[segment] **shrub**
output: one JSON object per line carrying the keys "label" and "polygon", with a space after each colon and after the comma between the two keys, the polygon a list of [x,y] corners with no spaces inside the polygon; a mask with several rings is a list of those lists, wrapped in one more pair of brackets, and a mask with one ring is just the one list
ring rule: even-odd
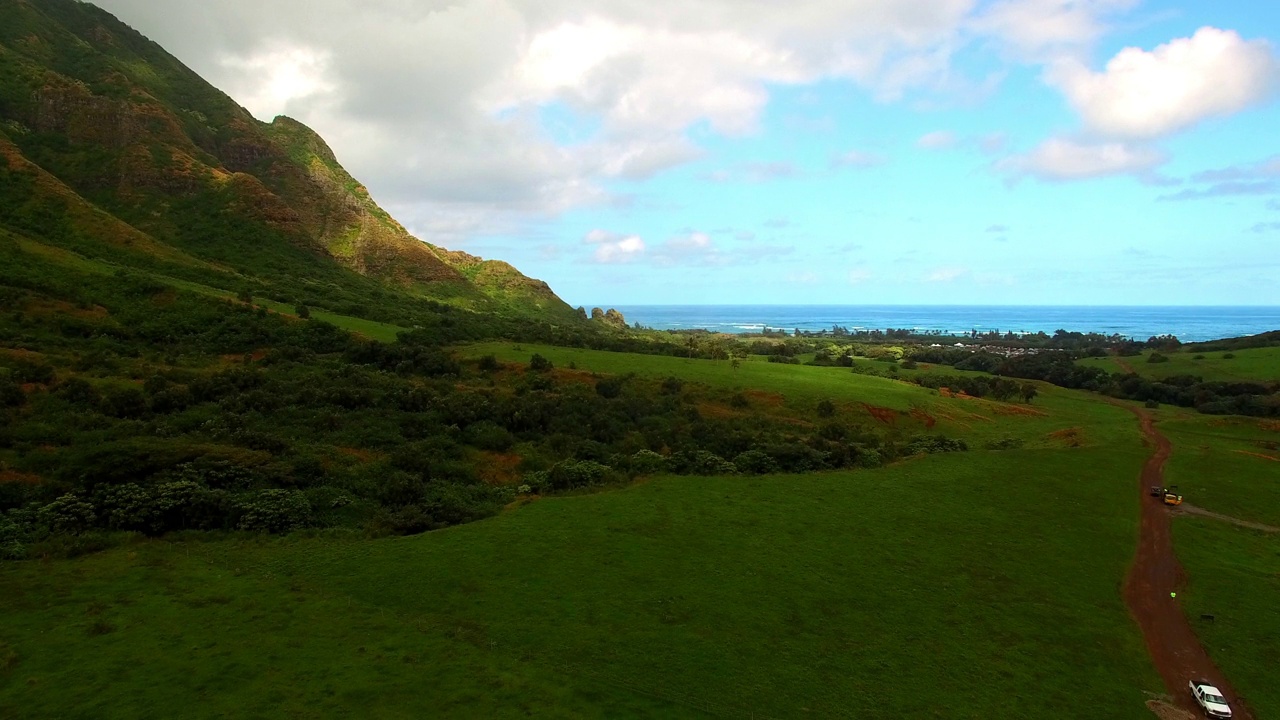
{"label": "shrub", "polygon": [[1223,360],[1230,360],[1235,359],[1236,356],[1232,353],[1228,352],[1223,354],[1222,357]]}
{"label": "shrub", "polygon": [[878,450],[870,449],[860,451],[857,456],[857,461],[859,466],[864,468],[871,469],[883,466],[883,457]]}
{"label": "shrub", "polygon": [[614,399],[620,396],[623,388],[628,379],[627,377],[619,376],[612,376],[614,377],[603,378],[597,381],[595,388],[597,394],[606,399]]}
{"label": "shrub", "polygon": [[731,407],[739,409],[745,409],[751,405],[743,393],[735,393],[731,398],[729,403]]}
{"label": "shrub", "polygon": [[734,463],[730,462],[715,454],[704,450],[698,450],[690,452],[676,452],[668,460],[668,464],[673,472],[681,474],[712,475],[728,475],[737,474],[738,469]]}
{"label": "shrub", "polygon": [[672,395],[676,395],[680,393],[683,387],[684,383],[682,380],[673,376],[670,376],[661,383],[661,390],[663,394]]}
{"label": "shrub", "polygon": [[14,382],[6,379],[0,379],[0,407],[18,407],[26,403],[26,395],[20,386]]}
{"label": "shrub", "polygon": [[71,377],[59,384],[53,394],[71,404],[96,409],[101,401],[101,395],[95,387],[84,379],[77,377]]}
{"label": "shrub", "polygon": [[500,365],[495,355],[491,354],[479,358],[478,365],[479,370],[488,373],[494,372],[500,369]]}
{"label": "shrub", "polygon": [[741,453],[734,458],[733,463],[740,472],[751,474],[765,474],[778,472],[778,464],[769,454],[757,449],[752,449]]}
{"label": "shrub", "polygon": [[918,368],[918,363],[912,359],[908,359],[901,362],[901,369],[914,370]]}
{"label": "shrub", "polygon": [[123,419],[134,419],[139,418],[146,414],[148,408],[146,399],[142,392],[135,388],[125,388],[107,393],[103,399],[101,411],[110,416]]}
{"label": "shrub", "polygon": [[666,470],[666,459],[661,455],[650,450],[645,449],[637,452],[631,456],[629,463],[631,471],[636,474],[649,474],[661,472]]}
{"label": "shrub", "polygon": [[121,485],[109,487],[103,492],[101,505],[102,511],[102,519],[109,528],[117,530],[128,530],[152,533],[157,532],[159,515],[151,492],[135,483],[128,483]]}
{"label": "shrub", "polygon": [[586,487],[602,483],[613,469],[608,466],[589,460],[569,460],[557,464],[549,471],[548,480],[551,490],[566,490]]}
{"label": "shrub", "polygon": [[452,483],[432,482],[427,487],[421,507],[426,513],[439,527],[469,522],[490,516],[497,512],[511,496],[510,492],[484,485],[461,485]]}
{"label": "shrub", "polygon": [[824,399],[817,404],[817,413],[819,417],[828,418],[834,415],[835,411],[835,405],[829,399]]}
{"label": "shrub", "polygon": [[78,533],[86,531],[93,526],[96,516],[92,505],[74,494],[69,493],[40,508],[36,514],[36,521],[53,533]]}
{"label": "shrub", "polygon": [[300,304],[295,307],[295,314],[301,319],[307,320],[311,318],[311,312],[309,307],[305,304]]}
{"label": "shrub", "polygon": [[545,372],[551,370],[554,366],[550,360],[538,354],[534,354],[531,358],[528,366],[529,370],[536,372]]}
{"label": "shrub", "polygon": [[959,452],[968,450],[968,444],[963,440],[953,439],[939,435],[935,436],[919,436],[912,438],[905,448],[907,454]]}
{"label": "shrub", "polygon": [[1164,363],[1169,362],[1169,358],[1166,356],[1158,352],[1153,352],[1147,359],[1147,363]]}
{"label": "shrub", "polygon": [[1022,448],[1025,444],[1023,439],[1012,437],[1006,437],[999,440],[990,441],[985,444],[985,448],[991,450],[1009,450]]}
{"label": "shrub", "polygon": [[469,425],[463,433],[464,440],[467,444],[480,449],[495,452],[502,452],[508,450],[515,442],[515,438],[507,429],[487,420],[483,420]]}
{"label": "shrub", "polygon": [[312,509],[305,495],[297,491],[273,489],[259,491],[240,501],[240,509],[242,513],[238,525],[241,530],[281,533],[300,528],[308,524],[311,518]]}

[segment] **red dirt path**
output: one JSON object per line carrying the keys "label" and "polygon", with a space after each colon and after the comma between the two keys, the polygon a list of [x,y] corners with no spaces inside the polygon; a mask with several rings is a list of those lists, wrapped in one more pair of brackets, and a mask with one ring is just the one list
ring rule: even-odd
{"label": "red dirt path", "polygon": [[1155,445],[1155,451],[1143,467],[1138,490],[1142,497],[1140,535],[1136,556],[1125,582],[1125,600],[1142,631],[1150,656],[1168,691],[1179,707],[1195,712],[1198,708],[1190,696],[1187,684],[1190,679],[1205,679],[1217,686],[1230,702],[1236,720],[1253,720],[1253,715],[1241,702],[1230,684],[1208,657],[1177,601],[1169,596],[1184,584],[1185,574],[1174,553],[1171,536],[1171,512],[1166,506],[1146,494],[1150,486],[1163,486],[1163,465],[1173,450],[1170,441],[1156,429],[1151,414],[1132,408],[1128,408],[1139,418],[1144,436]]}

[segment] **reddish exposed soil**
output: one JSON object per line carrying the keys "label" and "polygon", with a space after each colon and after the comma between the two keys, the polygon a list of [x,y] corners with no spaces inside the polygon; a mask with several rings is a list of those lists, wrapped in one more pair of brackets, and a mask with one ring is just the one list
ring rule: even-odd
{"label": "reddish exposed soil", "polygon": [[890,425],[895,425],[898,417],[898,412],[892,409],[863,403],[864,408],[873,418],[882,423]]}
{"label": "reddish exposed soil", "polygon": [[1047,437],[1062,443],[1068,447],[1079,447],[1083,445],[1084,441],[1084,433],[1082,428],[1077,427],[1073,427],[1049,433]]}
{"label": "reddish exposed soil", "polygon": [[1138,490],[1141,495],[1141,526],[1136,556],[1125,583],[1125,600],[1142,631],[1151,658],[1167,689],[1179,707],[1191,712],[1198,710],[1186,684],[1193,679],[1205,679],[1217,686],[1230,702],[1236,719],[1252,720],[1252,713],[1241,702],[1230,684],[1209,658],[1192,629],[1177,600],[1170,597],[1185,583],[1185,574],[1174,553],[1171,535],[1171,510],[1147,494],[1150,486],[1163,486],[1163,466],[1173,450],[1170,441],[1156,429],[1151,414],[1130,407],[1139,418],[1144,436],[1156,449],[1142,469]]}
{"label": "reddish exposed soil", "polygon": [[759,404],[771,407],[779,407],[784,404],[785,398],[782,394],[778,393],[756,390],[748,390],[743,393],[753,404]]}
{"label": "reddish exposed soil", "polygon": [[922,408],[916,407],[911,410],[911,416],[920,421],[925,425],[926,429],[931,429],[937,424],[937,419],[932,415]]}
{"label": "reddish exposed soil", "polygon": [[991,403],[993,412],[1000,415],[1013,416],[1022,416],[1047,417],[1048,413],[1032,407],[1005,403]]}
{"label": "reddish exposed soil", "polygon": [[11,483],[19,484],[36,485],[42,482],[41,476],[21,472],[14,470],[4,469],[0,471],[0,484]]}

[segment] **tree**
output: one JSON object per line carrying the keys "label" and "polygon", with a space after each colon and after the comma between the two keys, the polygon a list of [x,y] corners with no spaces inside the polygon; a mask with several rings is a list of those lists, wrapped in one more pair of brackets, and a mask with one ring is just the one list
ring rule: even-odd
{"label": "tree", "polygon": [[305,320],[311,318],[311,312],[309,308],[306,304],[300,304],[295,307],[295,312],[298,317]]}
{"label": "tree", "polygon": [[685,345],[688,351],[688,357],[691,359],[698,347],[698,338],[694,335],[691,334],[686,337]]}
{"label": "tree", "polygon": [[1038,393],[1036,386],[1033,384],[1028,382],[1023,384],[1021,388],[1021,394],[1026,403],[1030,404],[1037,395]]}

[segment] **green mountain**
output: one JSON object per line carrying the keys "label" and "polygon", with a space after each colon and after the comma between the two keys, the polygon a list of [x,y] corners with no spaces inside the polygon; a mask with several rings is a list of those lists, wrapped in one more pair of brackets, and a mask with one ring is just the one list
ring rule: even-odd
{"label": "green mountain", "polygon": [[0,0],[0,227],[39,246],[54,246],[82,257],[214,288],[401,324],[420,324],[418,315],[440,303],[479,313],[537,318],[551,322],[578,323],[583,319],[543,282],[527,278],[510,265],[440,248],[413,237],[346,172],[323,139],[305,125],[284,116],[264,124],[159,47],[103,10],[75,0]]}

